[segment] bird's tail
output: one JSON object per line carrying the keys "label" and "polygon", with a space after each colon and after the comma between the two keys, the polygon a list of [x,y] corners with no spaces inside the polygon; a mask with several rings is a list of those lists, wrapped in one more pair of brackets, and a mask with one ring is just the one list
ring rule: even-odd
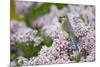
{"label": "bird's tail", "polygon": [[74,35],[71,35],[72,47],[72,49],[74,49],[78,50],[78,44],[77,46],[78,42],[78,38],[73,34]]}

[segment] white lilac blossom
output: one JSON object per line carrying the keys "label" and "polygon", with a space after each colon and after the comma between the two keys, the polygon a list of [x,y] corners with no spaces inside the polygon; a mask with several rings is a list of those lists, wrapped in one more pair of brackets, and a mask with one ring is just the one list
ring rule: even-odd
{"label": "white lilac blossom", "polygon": [[[12,36],[10,37],[15,36],[13,37],[17,40],[15,41],[26,42],[29,40],[31,41],[33,38],[32,39],[33,36],[32,29],[18,25],[19,24],[14,24],[17,26],[17,27],[14,26],[11,28],[12,30],[15,29],[17,30],[13,33],[11,33]],[[13,24],[15,23],[11,22],[11,24]]]}
{"label": "white lilac blossom", "polygon": [[30,6],[32,6],[33,2],[25,2],[18,0],[16,0],[16,10],[17,14],[24,14],[28,11]]}
{"label": "white lilac blossom", "polygon": [[34,46],[38,46],[43,40],[43,38],[42,37],[38,37],[38,36],[34,38],[34,42],[35,42]]}
{"label": "white lilac blossom", "polygon": [[23,63],[27,63],[28,59],[25,58],[21,56],[19,57],[18,57],[16,61],[17,63],[17,65],[22,66]]}
{"label": "white lilac blossom", "polygon": [[22,42],[30,44],[32,41],[36,44],[33,46],[38,46],[43,40],[44,39],[38,36],[35,35],[39,32],[37,30],[33,30],[30,28],[26,27],[23,23],[24,22],[19,22],[19,24],[15,22],[16,23],[12,22],[11,23],[11,38],[10,36],[11,40],[11,44],[15,44],[15,42]]}
{"label": "white lilac blossom", "polygon": [[15,1],[16,5],[16,10],[17,14],[22,15],[24,15],[33,8],[34,8],[41,5],[43,3],[41,2],[42,3],[34,2],[25,1],[23,0],[24,1],[19,0],[15,0],[16,2]]}

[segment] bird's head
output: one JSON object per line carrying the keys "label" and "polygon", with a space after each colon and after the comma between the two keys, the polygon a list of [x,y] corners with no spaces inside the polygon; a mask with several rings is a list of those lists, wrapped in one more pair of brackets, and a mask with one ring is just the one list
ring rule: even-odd
{"label": "bird's head", "polygon": [[61,16],[59,17],[59,21],[61,24],[65,24],[63,23],[67,22],[67,17],[65,16]]}

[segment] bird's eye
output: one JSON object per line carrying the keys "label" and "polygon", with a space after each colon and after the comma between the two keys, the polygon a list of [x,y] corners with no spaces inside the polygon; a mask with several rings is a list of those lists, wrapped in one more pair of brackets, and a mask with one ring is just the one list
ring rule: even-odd
{"label": "bird's eye", "polygon": [[65,19],[62,19],[66,17],[64,16],[60,16],[59,18],[59,22],[62,23],[62,21]]}

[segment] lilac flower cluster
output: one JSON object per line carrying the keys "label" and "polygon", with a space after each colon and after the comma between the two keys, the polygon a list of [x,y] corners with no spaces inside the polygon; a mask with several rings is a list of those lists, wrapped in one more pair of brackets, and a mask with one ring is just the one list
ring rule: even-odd
{"label": "lilac flower cluster", "polygon": [[38,36],[36,36],[36,35],[38,31],[36,30],[32,30],[31,28],[25,27],[27,26],[23,23],[25,22],[21,22],[13,21],[11,23],[11,38],[10,36],[11,41],[11,45],[12,45],[16,44],[14,43],[18,41],[18,42],[22,42],[27,43],[27,45],[31,43],[31,42],[35,42],[34,46],[38,46],[43,40],[43,38]]}
{"label": "lilac flower cluster", "polygon": [[[59,37],[59,32],[57,36],[56,34],[56,37],[53,41],[53,42],[52,46],[48,48],[49,47],[43,46],[40,52],[39,56],[31,58],[27,63],[23,64],[24,65],[38,65],[49,64],[62,63],[66,63],[71,62],[68,58],[67,52],[68,51],[66,50],[71,48],[70,43],[70,41],[66,40],[63,36],[63,39]],[[63,33],[62,35],[64,36]]]}

